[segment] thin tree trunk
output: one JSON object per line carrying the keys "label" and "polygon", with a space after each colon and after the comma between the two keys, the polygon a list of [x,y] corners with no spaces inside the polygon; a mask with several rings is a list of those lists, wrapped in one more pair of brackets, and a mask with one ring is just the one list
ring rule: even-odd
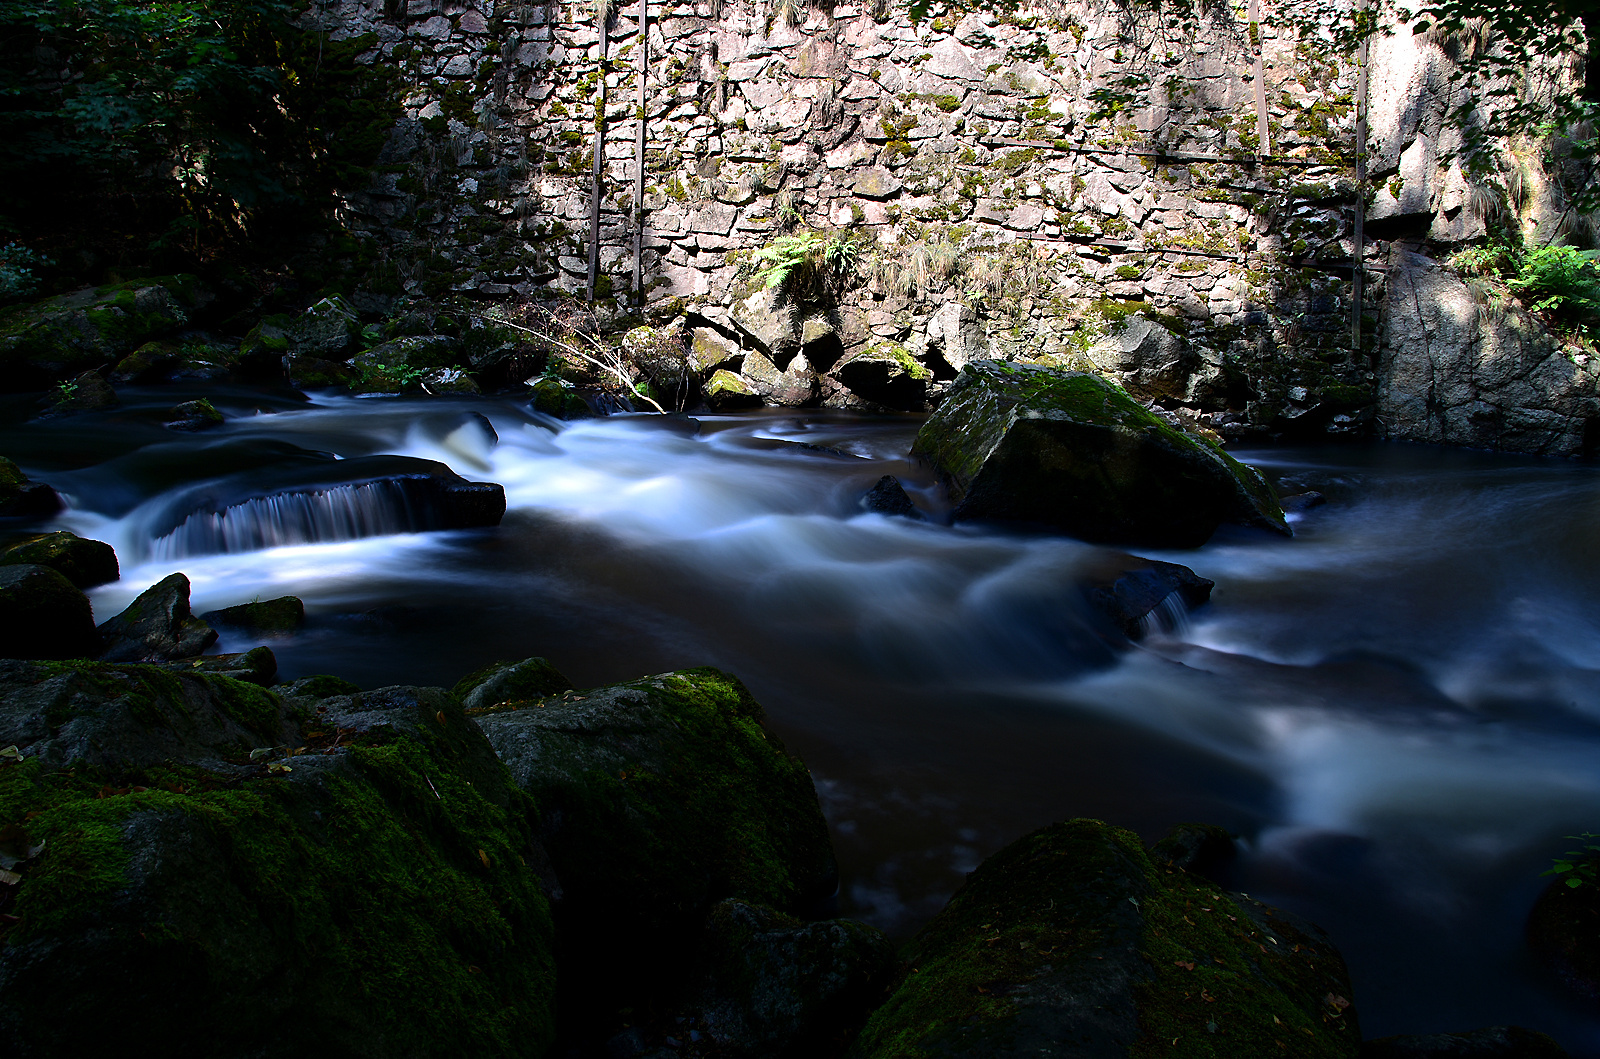
{"label": "thin tree trunk", "polygon": [[587,283],[587,298],[590,303],[595,301],[599,265],[602,169],[605,150],[605,113],[607,98],[607,78],[606,74],[609,34],[609,4],[596,3],[595,8],[597,27],[599,32],[600,64],[599,92],[596,111],[593,145],[591,203],[591,223]]}
{"label": "thin tree trunk", "polygon": [[1260,0],[1249,0],[1248,18],[1254,53],[1252,69],[1257,117],[1258,157],[1265,159],[1271,152],[1268,113],[1260,28]]}
{"label": "thin tree trunk", "polygon": [[1600,8],[1590,8],[1581,14],[1587,50],[1585,60],[1585,98],[1593,102],[1600,103]]}
{"label": "thin tree trunk", "polygon": [[636,165],[633,207],[634,248],[633,267],[633,290],[637,306],[643,306],[645,300],[642,277],[643,209],[647,105],[646,77],[648,68],[648,0],[639,0],[639,66],[638,70],[639,96],[637,120],[635,161]]}

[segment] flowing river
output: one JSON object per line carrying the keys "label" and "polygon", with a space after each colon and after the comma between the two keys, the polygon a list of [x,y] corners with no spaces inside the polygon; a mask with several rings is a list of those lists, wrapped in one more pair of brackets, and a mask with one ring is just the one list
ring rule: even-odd
{"label": "flowing river", "polygon": [[[932,914],[981,858],[1053,818],[1097,816],[1155,839],[1177,821],[1217,822],[1245,836],[1235,887],[1309,917],[1329,930],[1349,961],[1364,1033],[1436,1032],[1509,1022],[1546,1030],[1579,1055],[1600,1055],[1600,1024],[1544,979],[1522,950],[1523,921],[1566,834],[1600,828],[1600,471],[1579,464],[1390,445],[1235,450],[1288,493],[1319,489],[1329,502],[1295,517],[1295,540],[1228,528],[1198,551],[1143,554],[1184,564],[1217,582],[1211,603],[1189,615],[1169,610],[1138,648],[1114,653],[1090,630],[1074,574],[1105,550],[1057,537],[942,524],[934,480],[905,457],[919,420],[790,411],[693,419],[625,416],[560,425],[515,402],[333,398],[242,389],[205,392],[231,419],[201,435],[163,429],[164,410],[195,393],[127,390],[117,410],[0,427],[0,450],[68,496],[73,507],[52,523],[115,545],[123,580],[90,593],[101,621],[175,569],[192,579],[195,612],[293,593],[308,606],[304,631],[271,644],[285,678],[330,671],[362,685],[446,684],[488,661],[544,654],[581,687],[707,663],[740,675],[768,710],[771,726],[812,768],[840,855],[843,911],[905,938]],[[401,498],[362,488],[204,506],[219,481],[269,473],[299,447],[347,458],[389,452],[441,461],[468,479],[503,483],[510,507],[499,529],[417,533]],[[884,473],[900,476],[931,522],[864,513],[857,500]],[[226,635],[219,650],[254,646]]]}

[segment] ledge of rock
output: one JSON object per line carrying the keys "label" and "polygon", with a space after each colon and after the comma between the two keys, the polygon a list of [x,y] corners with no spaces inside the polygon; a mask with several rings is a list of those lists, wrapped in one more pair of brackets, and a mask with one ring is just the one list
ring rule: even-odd
{"label": "ledge of rock", "polygon": [[1022,522],[1051,526],[1086,540],[1163,547],[1198,547],[1224,522],[1257,526],[1285,534],[1290,532],[1272,492],[1259,475],[1205,439],[1187,433],[1146,410],[1115,385],[1091,374],[994,361],[969,363],[951,386],[944,403],[919,431],[912,453],[931,459],[948,484],[956,518]]}

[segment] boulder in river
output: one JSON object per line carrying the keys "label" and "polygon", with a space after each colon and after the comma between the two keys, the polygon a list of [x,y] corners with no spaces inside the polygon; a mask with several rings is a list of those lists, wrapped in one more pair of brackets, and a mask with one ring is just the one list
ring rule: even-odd
{"label": "boulder in river", "polygon": [[8,632],[0,638],[0,657],[43,659],[85,658],[99,652],[101,639],[94,626],[92,609],[87,597],[62,574],[46,566],[30,564],[0,565],[0,623]]}
{"label": "boulder in river", "polygon": [[27,538],[4,549],[0,554],[0,565],[27,564],[47,566],[59,572],[80,589],[116,581],[121,576],[114,548],[102,542],[78,537],[68,531],[56,531]]}
{"label": "boulder in river", "polygon": [[37,518],[47,517],[61,510],[64,505],[58,495],[50,486],[32,481],[10,460],[0,456],[0,517]]}
{"label": "boulder in river", "polygon": [[539,833],[564,893],[557,910],[575,1004],[605,1004],[663,981],[681,990],[681,968],[712,905],[729,896],[802,917],[826,909],[838,884],[831,844],[809,773],[761,724],[763,711],[738,680],[712,668],[663,674],[610,687],[495,703],[471,711],[519,786],[540,807]]}
{"label": "boulder in river", "polygon": [[192,432],[197,432],[219,426],[227,419],[208,399],[202,398],[177,404],[168,413],[171,418],[165,424],[169,429]]}
{"label": "boulder in river", "polygon": [[294,596],[283,596],[271,600],[255,601],[201,614],[202,620],[212,625],[230,626],[256,635],[279,636],[291,634],[305,623],[305,610],[303,600]]}
{"label": "boulder in river", "polygon": [[526,863],[540,856],[528,830],[526,801],[452,697],[437,689],[396,688],[294,703],[235,679],[139,665],[0,662],[0,742],[20,749],[0,762],[0,828],[12,856],[0,884],[0,1032],[16,1055],[462,1055],[504,1057],[545,1054],[554,1036],[554,947],[547,899]]}
{"label": "boulder in river", "polygon": [[107,365],[150,340],[171,334],[187,321],[189,312],[203,305],[210,297],[192,276],[182,275],[130,281],[77,291],[30,304],[0,309],[0,391],[19,392],[42,389],[52,384]]}
{"label": "boulder in river", "polygon": [[217,639],[217,632],[203,621],[193,616],[190,607],[190,583],[183,573],[174,573],[142,593],[121,613],[103,623],[98,630],[105,644],[100,658],[108,662],[130,662],[176,660],[198,656]]}
{"label": "boulder in river", "polygon": [[920,519],[922,516],[898,479],[891,475],[884,475],[861,499],[861,505],[868,511],[888,515]]}
{"label": "boulder in river", "polygon": [[956,520],[984,519],[1049,525],[1086,540],[1163,547],[1198,547],[1224,522],[1257,526],[1288,535],[1290,531],[1272,492],[1260,476],[1207,439],[1188,433],[1147,410],[1114,384],[1095,375],[1028,364],[982,361],[968,364],[951,386],[942,406],[920,429],[912,453],[931,459],[948,484]]}
{"label": "boulder in river", "polygon": [[1080,583],[1080,589],[1091,608],[1110,623],[1118,633],[1132,640],[1142,639],[1151,622],[1167,620],[1161,615],[1171,599],[1180,603],[1184,611],[1208,602],[1214,582],[1181,565],[1129,556],[1109,556],[1092,568]]}
{"label": "boulder in river", "polygon": [[858,1059],[1066,1054],[1112,1057],[1150,1054],[1354,1058],[1362,1047],[1348,980],[1340,954],[1319,931],[1241,895],[1225,893],[1206,879],[1154,863],[1135,835],[1091,819],[1057,823],[1018,840],[982,863],[944,909],[902,952],[902,966],[889,999],[874,1013],[849,1053]]}

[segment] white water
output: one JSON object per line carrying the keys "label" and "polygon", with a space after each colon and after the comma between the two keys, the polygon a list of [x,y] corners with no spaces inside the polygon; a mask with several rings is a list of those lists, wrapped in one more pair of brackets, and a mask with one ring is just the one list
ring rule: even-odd
{"label": "white water", "polygon": [[1288,491],[1313,485],[1334,501],[1301,517],[1295,541],[1228,531],[1201,551],[1155,555],[1218,581],[1213,603],[1189,615],[1175,601],[1148,620],[1146,646],[1112,659],[1085,625],[1074,575],[1103,552],[1073,541],[863,514],[856,500],[883,473],[901,474],[917,499],[936,509],[934,484],[902,458],[915,424],[764,415],[676,426],[641,417],[558,425],[505,406],[471,404],[492,419],[498,444],[477,428],[425,429],[416,417],[441,405],[323,399],[312,407],[233,422],[227,430],[355,456],[387,451],[445,462],[466,478],[504,484],[509,512],[499,531],[414,534],[399,499],[357,489],[252,502],[193,518],[154,543],[143,528],[161,493],[117,519],[93,514],[90,495],[62,523],[117,545],[125,577],[93,594],[102,618],[175,568],[192,578],[196,611],[293,592],[306,600],[313,623],[298,640],[274,646],[287,673],[337,669],[362,682],[447,681],[490,658],[545,653],[582,683],[625,678],[646,670],[712,662],[743,675],[818,775],[847,870],[846,902],[892,929],[911,929],[982,855],[1051,817],[1100,814],[1156,837],[1166,824],[1199,817],[1240,829],[1250,847],[1241,884],[1310,914],[1332,928],[1351,959],[1368,1032],[1435,1031],[1511,1020],[1559,1032],[1576,1051],[1600,1050],[1593,1024],[1526,976],[1515,939],[1543,867],[1568,833],[1600,826],[1600,570],[1590,545],[1600,482],[1586,467],[1390,450],[1259,454]]}

